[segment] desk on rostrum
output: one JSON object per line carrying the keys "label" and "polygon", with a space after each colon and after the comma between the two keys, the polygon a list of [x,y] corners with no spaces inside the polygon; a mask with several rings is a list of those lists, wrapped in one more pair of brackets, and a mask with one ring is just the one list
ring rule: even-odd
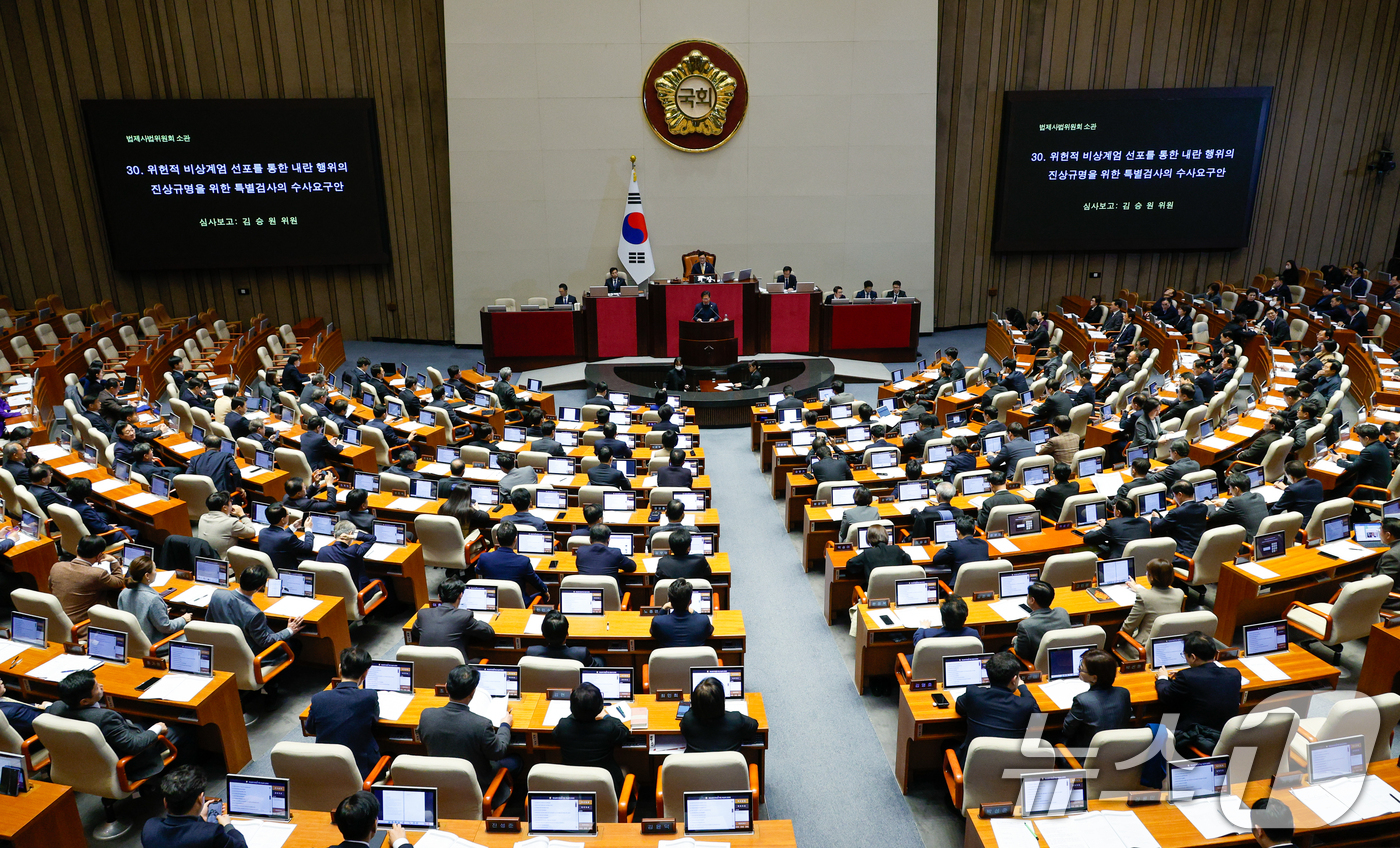
{"label": "desk on rostrum", "polygon": [[[948,695],[949,707],[945,709],[934,705],[932,691],[911,692],[908,685],[900,685],[899,712],[896,741],[896,778],[907,795],[914,770],[938,770],[942,761],[943,749],[960,745],[966,734],[966,722],[955,711],[955,699]],[[1224,663],[1241,671],[1246,699],[1241,709],[1245,712],[1270,694],[1301,687],[1298,695],[1302,702],[1298,708],[1305,714],[1312,689],[1320,685],[1335,688],[1340,670],[1297,645],[1290,645],[1288,653],[1267,657],[1290,678],[1282,681],[1262,681],[1237,659]],[[1117,675],[1116,684],[1129,690],[1140,727],[1146,721],[1160,717],[1155,685],[1155,671],[1148,670]],[[1061,708],[1041,690],[1041,683],[1028,684],[1041,711],[1047,714],[1047,730],[1057,730],[1067,709]],[[1054,741],[1058,733],[1048,733],[1046,737]]]}
{"label": "desk on rostrum", "polygon": [[[600,823],[598,837],[555,837],[567,842],[585,842],[589,848],[654,848],[660,840],[672,840],[685,833],[677,814],[679,834],[673,835],[645,836],[641,834],[642,823]],[[327,812],[295,810],[290,820],[297,826],[282,848],[324,848],[329,845],[339,845],[343,839]],[[791,820],[756,820],[753,836],[719,835],[712,834],[696,835],[703,841],[715,840],[755,848],[796,848],[797,844]],[[488,848],[509,848],[529,837],[529,833],[488,833],[486,823],[481,821],[444,820],[439,823],[441,829]],[[424,830],[410,830],[407,839],[415,843],[423,836]]]}
{"label": "desk on rostrum", "polygon": [[[859,691],[864,692],[871,677],[894,674],[897,665],[896,654],[913,654],[912,629],[899,627],[881,629],[871,617],[869,608],[863,604],[857,606],[854,678]],[[1073,591],[1062,588],[1056,590],[1054,607],[1062,608],[1068,613],[1072,626],[1100,625],[1110,640],[1121,626],[1132,606],[1109,601],[1103,602],[1096,600],[1085,590]],[[965,599],[969,610],[966,625],[978,629],[985,651],[992,652],[1009,648],[1020,620],[1008,621],[992,608],[993,601],[976,601],[969,597]],[[1139,577],[1138,584],[1146,586],[1146,577]]]}
{"label": "desk on rostrum", "polygon": [[[611,611],[599,616],[569,615],[569,644],[585,646],[610,667],[632,667],[639,681],[652,650],[657,647],[650,633],[651,618],[635,611]],[[492,663],[516,664],[529,646],[546,644],[542,636],[525,633],[525,627],[533,612],[523,609],[500,609],[490,623],[495,631],[495,646],[479,650]],[[716,610],[711,617],[715,631],[706,644],[713,646],[724,665],[742,665],[746,647],[746,635],[742,610]],[[412,644],[411,633],[417,614],[403,625],[405,644]]]}
{"label": "desk on rostrum", "polygon": [[[104,663],[93,672],[110,701],[112,709],[148,725],[157,721],[194,728],[198,731],[201,747],[221,754],[230,771],[238,771],[250,762],[252,758],[236,681],[231,673],[216,671],[213,679],[192,702],[184,703],[139,698],[141,692],[135,688],[150,679],[161,677],[165,672],[145,668],[140,659],[124,664]],[[28,702],[58,699],[58,683],[29,675],[33,670],[64,653],[64,644],[51,641],[45,649],[30,647],[0,669],[0,676],[12,693]]]}
{"label": "desk on rostrum", "polygon": [[[668,742],[682,742],[677,701],[658,701],[655,695],[641,693],[638,675],[631,708],[645,710],[647,714],[646,727],[634,731],[632,744],[617,750],[630,770],[646,768],[638,777],[640,782],[646,785],[667,753],[648,753],[652,737],[665,737]],[[511,745],[513,752],[523,756],[527,767],[535,763],[557,761],[559,748],[552,741],[552,725],[546,724],[549,703],[544,692],[524,692],[514,704]],[[424,710],[447,705],[448,697],[436,694],[432,688],[416,688],[413,699],[396,720],[378,719],[374,734],[386,753],[424,754],[424,750],[417,731]],[[768,745],[769,727],[762,693],[748,692],[745,697],[747,714],[758,722],[758,741],[741,747],[741,752],[759,767],[761,801],[766,769],[765,754]],[[310,705],[299,713],[304,733]]]}

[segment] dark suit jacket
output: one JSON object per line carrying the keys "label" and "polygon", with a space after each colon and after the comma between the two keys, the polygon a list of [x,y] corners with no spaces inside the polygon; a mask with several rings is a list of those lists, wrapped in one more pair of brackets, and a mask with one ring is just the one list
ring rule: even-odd
{"label": "dark suit jacket", "polygon": [[1258,465],[1262,462],[1270,446],[1284,435],[1271,428],[1261,433],[1250,446],[1239,454],[1238,460]]}
{"label": "dark suit jacket", "polygon": [[635,561],[625,556],[617,549],[598,543],[594,543],[577,549],[575,553],[578,574],[588,575],[611,576],[615,579],[622,573],[634,573],[637,568]]}
{"label": "dark suit jacket", "polygon": [[1132,716],[1131,695],[1125,687],[1113,686],[1105,689],[1092,689],[1075,696],[1070,710],[1064,721],[1061,733],[1061,742],[1073,750],[1087,747],[1096,732],[1126,728]]}
{"label": "dark suit jacket", "polygon": [[695,578],[710,579],[712,571],[707,559],[701,554],[692,554],[677,556],[668,553],[660,558],[656,567],[656,579],[663,579],[683,578],[690,580]]}
{"label": "dark suit jacket", "polygon": [[1386,488],[1389,484],[1392,469],[1389,452],[1381,441],[1376,441],[1364,447],[1355,458],[1343,458],[1338,460],[1338,464],[1345,469],[1352,469],[1356,472],[1355,484]]}
{"label": "dark suit jacket", "polygon": [[853,473],[844,459],[833,456],[832,458],[818,461],[812,464],[810,469],[815,479],[819,483],[823,482],[853,480]]}
{"label": "dark suit jacket", "polygon": [[1156,538],[1167,537],[1175,539],[1178,553],[1188,557],[1193,556],[1203,534],[1207,528],[1208,507],[1200,502],[1192,500],[1168,511],[1160,518],[1151,519],[1151,535]]}
{"label": "dark suit jacket", "polygon": [[625,775],[614,754],[618,748],[631,742],[631,733],[623,723],[613,716],[602,716],[595,720],[577,720],[571,714],[561,718],[552,732],[552,741],[559,746],[562,765],[605,768],[613,778],[615,790],[620,790]]}
{"label": "dark suit jacket", "polygon": [[608,447],[615,459],[627,459],[632,457],[633,453],[632,449],[626,443],[619,439],[600,438],[595,444],[595,450],[600,447]]}
{"label": "dark suit jacket", "polygon": [[1358,311],[1356,314],[1351,316],[1346,323],[1347,329],[1351,330],[1362,336],[1370,335],[1370,331],[1366,315]]}
{"label": "dark suit jacket", "polygon": [[603,285],[606,285],[608,293],[619,293],[621,289],[626,283],[625,277],[621,276],[614,278],[610,276],[605,278]]}
{"label": "dark suit jacket", "polygon": [[12,475],[16,484],[21,485],[28,485],[29,481],[29,473],[28,469],[23,463],[17,462],[6,462],[3,467]]}
{"label": "dark suit jacket", "polygon": [[503,723],[496,727],[485,717],[472,712],[465,703],[449,702],[444,707],[424,709],[421,716],[418,731],[428,756],[462,758],[472,763],[481,786],[488,786],[493,776],[493,762],[502,759],[508,753],[511,734],[510,726]]}
{"label": "dark suit jacket", "polygon": [[1207,529],[1238,524],[1245,528],[1245,542],[1252,542],[1259,525],[1269,513],[1269,507],[1261,493],[1250,491],[1228,499],[1225,503],[1212,511],[1207,523]]}
{"label": "dark suit jacket", "polygon": [[913,563],[909,553],[896,545],[882,544],[873,545],[850,559],[846,565],[847,578],[859,580],[862,586],[868,589],[870,573],[876,568],[888,566],[907,565]]}
{"label": "dark suit jacket", "polygon": [[494,631],[490,624],[477,618],[472,610],[444,605],[421,610],[417,615],[412,630],[413,639],[424,647],[456,647],[462,654],[464,660],[470,658],[470,646],[474,644],[486,647],[492,646]]}
{"label": "dark suit jacket", "polygon": [[142,828],[141,841],[143,848],[246,848],[245,837],[231,824],[226,827],[202,819],[197,816],[185,816],[168,815],[148,819]]}
{"label": "dark suit jacket", "polygon": [[503,410],[515,410],[519,408],[518,402],[514,386],[505,381],[498,379],[493,387],[493,392],[497,397]]}
{"label": "dark suit jacket", "polygon": [[218,450],[206,451],[190,459],[186,473],[193,475],[202,475],[211,479],[216,490],[225,493],[236,491],[241,481],[241,477],[235,458],[231,455]]}
{"label": "dark suit jacket", "polygon": [[1238,712],[1242,677],[1239,670],[1218,665],[1213,662],[1191,668],[1182,669],[1169,679],[1155,681],[1159,704],[1163,713],[1180,713],[1177,733],[1201,723],[1218,731]]}
{"label": "dark suit jacket", "polygon": [[995,506],[1022,504],[1026,501],[1019,495],[1008,491],[1003,490],[990,495],[979,508],[977,518],[978,527],[985,530],[991,511]]}
{"label": "dark suit jacket", "polygon": [[1304,525],[1309,520],[1314,510],[1324,500],[1324,491],[1321,481],[1307,477],[1297,482],[1288,485],[1281,496],[1272,507],[1271,514],[1293,511],[1302,514]]}
{"label": "dark suit jacket", "polygon": [[163,765],[161,754],[165,749],[158,741],[158,734],[131,722],[115,711],[94,705],[89,707],[71,708],[63,700],[57,700],[45,712],[60,717],[89,722],[96,725],[104,739],[119,758],[129,756],[136,757],[127,766],[127,774],[130,780],[148,779],[162,771]]}
{"label": "dark suit jacket", "polygon": [[960,762],[965,761],[967,750],[972,740],[981,737],[1008,738],[1022,738],[1032,714],[1040,711],[1028,688],[1023,684],[1014,692],[1002,687],[978,686],[969,687],[956,701],[955,708],[957,713],[965,717],[967,724],[967,736],[956,753]]}
{"label": "dark suit jacket", "polygon": [[1052,607],[1047,609],[1036,609],[1018,624],[1013,646],[1017,655],[1028,662],[1034,662],[1041,642],[1045,634],[1054,630],[1071,627],[1071,620],[1064,608]]}
{"label": "dark suit jacket", "polygon": [[508,548],[497,548],[481,555],[476,562],[477,576],[484,579],[505,580],[514,581],[520,588],[526,606],[535,598],[542,597],[547,589],[534,570],[532,560]]}
{"label": "dark suit jacket", "polygon": [[951,586],[956,580],[957,573],[962,566],[970,562],[986,561],[991,559],[988,542],[981,537],[969,536],[970,537],[956,539],[950,542],[933,556],[932,565],[940,567],[951,567],[952,575],[947,582]]}
{"label": "dark suit jacket", "polygon": [[615,486],[623,490],[628,490],[632,488],[629,478],[616,468],[610,465],[599,464],[590,469],[587,474],[590,485],[600,485]]}
{"label": "dark suit jacket", "polygon": [[1180,459],[1165,467],[1153,472],[1149,472],[1144,479],[1152,483],[1165,483],[1169,490],[1172,484],[1181,479],[1187,474],[1193,473],[1201,470],[1199,463],[1195,460],[1188,458]]}
{"label": "dark suit jacket", "polygon": [[1141,516],[1130,518],[1115,518],[1108,520],[1104,526],[1088,532],[1084,537],[1085,544],[1098,546],[1105,558],[1121,557],[1127,543],[1137,539],[1150,538],[1152,534],[1150,522]]}
{"label": "dark suit jacket", "polygon": [[[381,419],[371,419],[366,425],[380,431],[384,438],[387,444],[391,449],[402,446],[407,443],[407,439],[402,436],[385,421]],[[303,450],[305,453],[305,435],[303,438]]]}
{"label": "dark suit jacket", "polygon": [[1064,483],[1056,483],[1042,488],[1032,502],[1035,507],[1042,515],[1045,521],[1051,523],[1058,521],[1064,504],[1067,499],[1080,493],[1079,484],[1074,481],[1068,481]]}
{"label": "dark suit jacket", "polygon": [[284,367],[281,378],[281,384],[283,389],[295,395],[299,396],[306,383],[306,379],[296,366],[289,364]]}
{"label": "dark suit jacket", "polygon": [[526,650],[526,655],[557,659],[573,660],[579,662],[585,667],[603,667],[607,664],[602,658],[592,656],[588,649],[582,646],[569,646],[531,645]]}
{"label": "dark suit jacket", "polygon": [[975,455],[969,452],[951,454],[945,463],[942,474],[943,480],[951,482],[958,473],[976,470],[977,460]]}
{"label": "dark suit jacket", "polygon": [[322,433],[312,432],[303,434],[300,441],[300,447],[312,469],[318,470],[329,466],[334,458],[339,458],[341,454],[341,448],[331,444],[328,438]]}
{"label": "dark suit jacket", "polygon": [[531,442],[528,450],[546,453],[552,456],[565,456],[566,453],[561,443],[551,438],[540,438]]}
{"label": "dark suit jacket", "polygon": [[267,555],[277,570],[296,569],[303,559],[311,559],[315,557],[314,542],[310,535],[301,538],[285,527],[267,527],[260,530],[258,536],[258,549]]}
{"label": "dark suit jacket", "polygon": [[316,737],[317,743],[346,745],[354,756],[362,777],[367,777],[377,762],[380,749],[372,732],[380,715],[378,697],[374,690],[362,689],[353,681],[342,681],[330,689],[319,692],[311,698],[306,729]]}
{"label": "dark suit jacket", "polygon": [[1068,416],[1074,403],[1071,396],[1062,391],[1057,390],[1047,396],[1043,402],[1034,409],[1034,420],[1038,423],[1050,422],[1056,415],[1063,415]]}
{"label": "dark suit jacket", "polygon": [[693,482],[693,474],[689,469],[683,466],[668,466],[658,469],[656,476],[656,485],[660,487],[680,487],[689,488]]}
{"label": "dark suit jacket", "polygon": [[657,647],[696,647],[702,645],[713,633],[714,628],[710,616],[685,610],[672,610],[664,614],[653,617],[650,626],[650,634],[657,642]]}
{"label": "dark suit jacket", "polygon": [[1101,329],[1106,334],[1116,333],[1123,328],[1124,320],[1124,313],[1120,310],[1108,314],[1104,320]]}
{"label": "dark suit jacket", "polygon": [[691,711],[681,719],[680,729],[686,741],[686,753],[738,751],[741,745],[757,740],[758,721],[737,711],[727,711],[715,721],[703,722]]}

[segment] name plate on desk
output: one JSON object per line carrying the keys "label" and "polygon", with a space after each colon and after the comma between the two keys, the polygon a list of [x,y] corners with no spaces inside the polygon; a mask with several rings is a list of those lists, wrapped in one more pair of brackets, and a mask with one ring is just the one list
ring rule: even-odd
{"label": "name plate on desk", "polygon": [[1123,673],[1141,672],[1145,670],[1145,659],[1125,662],[1121,663],[1121,669]]}
{"label": "name plate on desk", "polygon": [[543,615],[555,609],[552,605],[538,605],[531,608],[532,614]]}
{"label": "name plate on desk", "polygon": [[923,679],[921,680],[912,680],[909,685],[910,691],[931,691],[937,688],[937,679]]}
{"label": "name plate on desk", "polygon": [[560,700],[569,700],[571,694],[571,690],[563,688],[550,688],[546,690],[546,699],[551,701]]}
{"label": "name plate on desk", "polygon": [[677,833],[677,825],[675,819],[664,818],[660,819],[642,819],[642,835],[673,835]]}
{"label": "name plate on desk", "polygon": [[144,667],[148,669],[159,670],[166,670],[168,667],[167,661],[160,658],[150,657],[146,657],[142,659]]}
{"label": "name plate on desk", "polygon": [[1089,580],[1084,580],[1082,581],[1074,581],[1072,584],[1072,591],[1080,591],[1089,589],[1093,585],[1093,581]]}
{"label": "name plate on desk", "polygon": [[486,819],[486,827],[488,833],[522,833],[521,820],[517,817],[490,817]]}
{"label": "name plate on desk", "polygon": [[1064,522],[1059,522],[1055,524],[1055,530],[1061,530],[1071,529],[1074,525],[1072,521],[1068,521]]}
{"label": "name plate on desk", "polygon": [[991,591],[986,591],[982,592],[974,592],[974,601],[991,601],[995,599],[995,592]]}
{"label": "name plate on desk", "polygon": [[1024,683],[1037,683],[1041,681],[1043,675],[1038,671],[1033,671],[1029,672],[1023,672],[1020,676]]}
{"label": "name plate on desk", "polygon": [[1142,792],[1130,792],[1127,797],[1126,801],[1127,807],[1135,807],[1160,804],[1163,798],[1163,793],[1155,791],[1146,791]]}
{"label": "name plate on desk", "polygon": [[1014,803],[984,803],[979,806],[979,817],[985,819],[1009,817],[1014,813]]}
{"label": "name plate on desk", "polygon": [[871,598],[867,602],[868,609],[874,610],[877,609],[888,609],[890,606],[890,599],[886,598],[877,599]]}
{"label": "name plate on desk", "polygon": [[658,702],[667,701],[682,701],[682,690],[659,689],[655,691],[655,698]]}
{"label": "name plate on desk", "polygon": [[652,617],[660,615],[664,612],[663,607],[657,606],[644,606],[640,608],[639,612],[642,617]]}
{"label": "name plate on desk", "polygon": [[851,543],[837,542],[839,543],[834,543],[833,550],[839,552],[850,551],[854,549],[854,545]]}

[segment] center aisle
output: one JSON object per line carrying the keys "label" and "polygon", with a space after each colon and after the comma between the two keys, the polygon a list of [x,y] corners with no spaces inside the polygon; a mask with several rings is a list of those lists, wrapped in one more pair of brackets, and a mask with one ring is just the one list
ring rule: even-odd
{"label": "center aisle", "polygon": [[832,642],[817,602],[799,565],[799,555],[783,527],[780,502],[772,500],[749,444],[748,428],[706,429],[702,437],[722,527],[723,547],[730,555],[736,574],[731,606],[743,611],[748,638],[745,673],[752,688],[763,693],[770,724],[765,819],[793,819],[799,844],[806,848],[859,846],[914,846],[922,843],[919,829],[901,793],[861,699],[857,695],[844,662]]}

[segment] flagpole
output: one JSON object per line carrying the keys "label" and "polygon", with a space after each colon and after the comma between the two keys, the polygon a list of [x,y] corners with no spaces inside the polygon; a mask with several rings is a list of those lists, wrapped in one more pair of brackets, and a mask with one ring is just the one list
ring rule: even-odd
{"label": "flagpole", "polygon": [[635,181],[636,177],[635,163],[637,158],[635,154],[630,156],[632,168],[632,180]]}

